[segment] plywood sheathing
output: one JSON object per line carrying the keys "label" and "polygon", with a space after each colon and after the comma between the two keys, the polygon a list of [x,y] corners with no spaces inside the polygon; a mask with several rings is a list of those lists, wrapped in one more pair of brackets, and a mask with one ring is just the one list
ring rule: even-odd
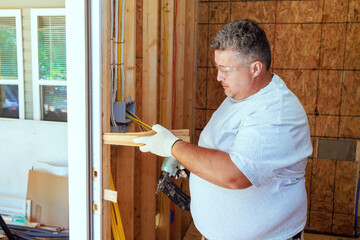
{"label": "plywood sheathing", "polygon": [[309,218],[309,222],[310,222],[306,229],[307,230],[323,233],[331,233],[332,219],[332,213],[323,211],[310,210]]}
{"label": "plywood sheathing", "polygon": [[[210,118],[211,114],[221,102],[225,96],[221,93],[221,85],[216,80],[216,70],[213,63],[214,52],[208,47],[208,43],[215,35],[216,31],[222,27],[227,22],[242,18],[250,18],[259,22],[267,34],[272,49],[272,63],[271,70],[283,78],[288,87],[296,94],[303,105],[308,117],[311,135],[315,153],[309,157],[306,172],[306,188],[308,193],[309,207],[307,228],[321,232],[344,234],[350,235],[351,231],[346,227],[351,225],[353,218],[349,212],[351,203],[348,192],[341,192],[346,184],[340,180],[342,174],[350,174],[353,186],[357,179],[333,160],[321,159],[316,158],[316,143],[319,138],[360,140],[360,38],[359,34],[360,22],[360,5],[358,0],[345,0],[307,1],[243,1],[223,2],[199,1],[199,21],[198,44],[203,47],[198,49],[197,66],[196,117],[196,139]],[[347,205],[347,212],[335,212],[341,204]],[[340,199],[345,200],[335,204]],[[342,233],[341,228],[346,229]]]}
{"label": "plywood sheathing", "polygon": [[275,72],[282,77],[286,83],[289,89],[298,97],[304,108],[307,113],[315,114],[317,84],[314,84],[314,79],[316,79],[318,74],[317,72],[309,70],[297,70],[280,69]]}
{"label": "plywood sheathing", "polygon": [[339,213],[351,215],[355,215],[355,209],[357,180],[358,170],[359,172],[358,165],[359,163],[355,161],[337,161],[336,166],[335,182],[334,197],[334,213]]}
{"label": "plywood sheathing", "polygon": [[347,116],[341,116],[340,119],[340,125],[339,136],[342,138],[357,138],[360,134],[360,127],[359,129],[360,123],[360,117],[354,116],[355,117]]}
{"label": "plywood sheathing", "polygon": [[323,12],[324,10],[323,17],[323,21],[326,22],[344,22],[346,21],[347,13],[347,8],[348,0],[331,0],[329,1],[325,1],[324,3]]}
{"label": "plywood sheathing", "polygon": [[[342,71],[325,70],[319,72],[319,84],[318,91],[317,106],[317,110],[319,114],[330,115],[335,115],[339,113],[340,107],[340,101],[341,89]],[[313,94],[316,96],[316,93]]]}
{"label": "plywood sheathing", "polygon": [[350,70],[360,69],[360,37],[358,33],[359,33],[360,29],[360,23],[349,23],[347,24],[346,39],[345,57],[344,68],[347,69],[352,69]]}
{"label": "plywood sheathing", "polygon": [[331,231],[334,234],[341,235],[354,236],[355,232],[354,231],[354,215],[352,214],[346,214],[334,213],[333,218],[333,223]]}
{"label": "plywood sheathing", "polygon": [[313,210],[332,212],[333,210],[333,195],[335,180],[334,176],[335,174],[335,161],[331,160],[323,159],[317,159],[313,161],[311,184],[311,194],[310,198],[311,202],[310,208]]}
{"label": "plywood sheathing", "polygon": [[331,23],[323,25],[322,33],[322,46],[321,55],[320,59],[321,63],[320,67],[323,69],[342,69],[344,60],[344,54],[338,54],[344,52],[345,44],[344,38],[345,32],[345,25],[340,23]]}
{"label": "plywood sheathing", "polygon": [[315,117],[316,123],[316,128],[315,132],[316,136],[323,137],[336,137],[338,136],[339,116],[321,115]]}
{"label": "plywood sheathing", "polygon": [[247,2],[236,2],[232,3],[231,10],[231,20],[233,21],[237,19],[242,19],[245,15],[246,17],[247,18],[252,19],[258,22],[275,22],[275,16],[274,12],[276,7],[276,3],[275,5],[274,2],[268,1],[256,1],[252,4],[248,4]]}
{"label": "plywood sheathing", "polygon": [[319,60],[320,46],[320,42],[321,24],[278,24],[277,29],[276,40],[275,38],[276,45],[274,51],[274,59],[272,67],[275,68],[306,69],[312,69],[317,68]]}
{"label": "plywood sheathing", "polygon": [[342,89],[341,102],[341,115],[346,115],[359,116],[360,114],[360,71],[345,71],[344,74]]}
{"label": "plywood sheathing", "polygon": [[221,88],[219,88],[219,83],[216,78],[217,74],[216,68],[208,68],[208,71],[209,81],[207,81],[207,85],[206,89],[207,89],[206,95],[207,101],[207,107],[210,109],[217,109],[225,98],[224,90]]}

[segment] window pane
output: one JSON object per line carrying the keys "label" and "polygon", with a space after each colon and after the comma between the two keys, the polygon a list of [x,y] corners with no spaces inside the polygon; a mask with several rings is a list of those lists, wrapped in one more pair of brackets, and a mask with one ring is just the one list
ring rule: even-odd
{"label": "window pane", "polygon": [[18,68],[17,63],[17,53],[16,42],[17,44],[16,35],[16,26],[15,17],[0,17],[0,80],[4,79],[9,80],[17,80],[18,76],[17,69]]}
{"label": "window pane", "polygon": [[66,80],[66,48],[65,25],[65,16],[39,16],[38,21],[39,57],[39,78],[42,80]]}
{"label": "window pane", "polygon": [[18,86],[16,85],[0,85],[0,117],[15,118],[19,118],[19,111],[18,92]]}
{"label": "window pane", "polygon": [[42,119],[44,120],[53,121],[57,121],[66,122],[67,120],[67,87],[65,86],[41,86],[43,112],[43,116]]}

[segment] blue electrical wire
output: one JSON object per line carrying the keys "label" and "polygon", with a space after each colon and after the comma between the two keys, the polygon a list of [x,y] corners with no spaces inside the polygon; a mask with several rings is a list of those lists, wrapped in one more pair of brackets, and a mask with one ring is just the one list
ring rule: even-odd
{"label": "blue electrical wire", "polygon": [[358,224],[357,223],[358,207],[359,192],[360,186],[360,178],[358,181],[357,191],[356,198],[355,213],[355,219],[354,226],[355,236],[354,236],[355,238],[360,236],[357,231]]}

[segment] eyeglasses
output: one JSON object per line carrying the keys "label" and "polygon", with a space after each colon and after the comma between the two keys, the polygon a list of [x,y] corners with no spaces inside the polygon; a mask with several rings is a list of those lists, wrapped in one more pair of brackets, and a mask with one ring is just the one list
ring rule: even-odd
{"label": "eyeglasses", "polygon": [[225,66],[219,65],[216,63],[215,62],[215,67],[216,67],[218,71],[222,72],[223,74],[227,76],[234,72],[235,72],[239,69],[235,66]]}

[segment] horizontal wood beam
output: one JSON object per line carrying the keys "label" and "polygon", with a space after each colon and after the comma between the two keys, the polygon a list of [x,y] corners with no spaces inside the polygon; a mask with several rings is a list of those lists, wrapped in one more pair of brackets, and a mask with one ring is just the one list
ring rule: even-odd
{"label": "horizontal wood beam", "polygon": [[[146,132],[139,132],[119,133],[104,133],[103,136],[104,144],[118,145],[127,146],[142,146],[145,144],[138,143],[134,143],[133,140],[138,137],[155,135],[157,133],[154,131],[148,131]],[[190,142],[189,130],[187,129],[181,129],[177,130],[170,130],[175,136],[183,140],[183,141]]]}

